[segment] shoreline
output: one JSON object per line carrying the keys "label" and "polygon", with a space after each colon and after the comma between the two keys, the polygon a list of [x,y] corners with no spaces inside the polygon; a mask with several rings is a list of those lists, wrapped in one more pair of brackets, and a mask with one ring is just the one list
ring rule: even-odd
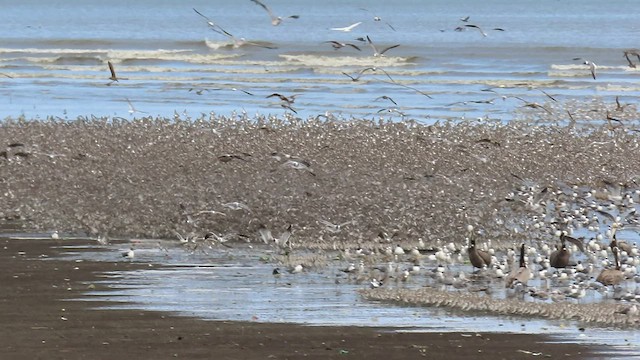
{"label": "shoreline", "polygon": [[0,339],[0,346],[11,359],[56,358],[112,358],[120,356],[139,358],[163,358],[167,357],[210,358],[214,356],[232,359],[295,358],[299,357],[324,358],[337,358],[349,355],[361,358],[369,356],[392,358],[405,358],[423,356],[431,358],[452,357],[450,352],[455,351],[455,358],[498,359],[528,359],[537,351],[552,358],[607,358],[620,352],[614,348],[559,342],[558,337],[526,334],[482,333],[428,333],[398,332],[383,328],[308,326],[291,324],[215,321],[207,321],[158,312],[137,310],[90,310],[101,303],[76,300],[82,297],[82,293],[99,285],[94,284],[104,272],[141,268],[141,264],[126,262],[73,262],[55,259],[61,251],[53,246],[65,244],[86,244],[81,240],[11,240],[2,238],[0,256],[0,280],[5,291],[0,298],[0,310],[2,314],[5,333]]}

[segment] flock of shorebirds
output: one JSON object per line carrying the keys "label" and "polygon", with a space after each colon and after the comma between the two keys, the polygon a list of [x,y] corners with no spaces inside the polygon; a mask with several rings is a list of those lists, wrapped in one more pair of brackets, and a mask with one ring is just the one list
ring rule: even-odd
{"label": "flock of shorebirds", "polygon": [[[576,185],[558,188],[522,187],[504,199],[531,213],[530,228],[547,229],[545,238],[523,241],[510,248],[493,249],[491,240],[471,224],[462,232],[461,243],[426,243],[421,239],[407,241],[395,233],[380,231],[377,238],[356,247],[345,243],[335,244],[330,257],[339,261],[334,265],[336,283],[362,284],[374,289],[383,288],[428,287],[456,292],[463,291],[500,297],[503,292],[507,297],[538,302],[573,302],[619,301],[618,315],[637,316],[640,299],[640,250],[637,243],[619,239],[619,232],[637,232],[640,228],[640,215],[635,206],[640,200],[640,189],[635,189],[619,184],[605,182],[605,190],[590,189]],[[299,274],[323,265],[316,264],[317,254],[311,256],[301,241],[296,241],[294,225],[290,224],[276,237],[266,225],[259,226],[257,238],[281,254],[280,260],[289,274]],[[233,248],[232,238],[239,238],[238,234],[225,235],[208,232],[204,235],[183,237],[176,233],[181,243],[193,251],[198,247],[221,245]],[[331,238],[353,225],[354,221],[335,223],[321,219],[316,222],[323,236]],[[223,207],[248,213],[252,211],[245,203],[232,202]],[[277,267],[272,270],[275,277],[280,278],[285,272],[283,268]],[[134,259],[134,249],[122,253],[125,258]],[[252,243],[257,237],[243,235],[241,240]],[[183,212],[187,222],[198,214]]]}

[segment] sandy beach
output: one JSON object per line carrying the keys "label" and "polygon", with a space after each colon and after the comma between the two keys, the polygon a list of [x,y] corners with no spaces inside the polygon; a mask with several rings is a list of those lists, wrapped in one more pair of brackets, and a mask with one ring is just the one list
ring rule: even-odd
{"label": "sandy beach", "polygon": [[[205,321],[162,313],[131,310],[91,310],[100,303],[78,301],[84,291],[94,287],[101,273],[147,266],[129,262],[74,262],[55,259],[62,241],[47,240],[17,240],[1,239],[0,244],[0,281],[3,290],[0,296],[0,311],[3,327],[0,345],[5,359],[103,359],[126,358],[149,359],[179,358],[198,359],[223,358],[227,359],[362,358],[392,358],[507,359],[530,359],[538,352],[546,358],[566,359],[608,358],[604,349],[569,343],[553,343],[543,335],[503,334],[497,333],[395,333],[387,329],[352,327],[306,327],[290,324],[268,324],[253,322],[227,322]],[[84,243],[79,240],[64,240],[64,245]]]}

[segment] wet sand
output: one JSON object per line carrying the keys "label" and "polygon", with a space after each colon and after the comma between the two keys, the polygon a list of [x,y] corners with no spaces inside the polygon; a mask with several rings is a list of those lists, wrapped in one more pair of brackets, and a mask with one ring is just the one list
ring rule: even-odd
{"label": "wet sand", "polygon": [[308,327],[290,324],[269,324],[250,322],[205,321],[156,312],[133,310],[90,310],[101,303],[74,300],[82,297],[82,292],[101,286],[95,283],[103,272],[141,268],[149,265],[127,262],[75,262],[55,259],[60,250],[56,245],[83,244],[83,240],[18,240],[0,239],[0,316],[3,326],[0,347],[5,359],[112,359],[117,358],[156,359],[171,358],[280,359],[305,358],[420,358],[529,359],[536,357],[531,353],[542,353],[544,358],[564,359],[609,358],[608,350],[577,344],[548,342],[555,340],[542,335],[484,333],[395,333],[387,329],[352,327]]}

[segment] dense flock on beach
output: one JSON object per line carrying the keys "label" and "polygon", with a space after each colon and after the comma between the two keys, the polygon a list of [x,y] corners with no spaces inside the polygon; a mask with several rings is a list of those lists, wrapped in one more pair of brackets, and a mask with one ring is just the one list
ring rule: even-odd
{"label": "dense flock on beach", "polygon": [[[102,242],[132,237],[173,239],[176,246],[210,248],[248,242],[278,250],[277,265],[294,273],[314,270],[330,263],[340,268],[338,281],[362,283],[367,298],[495,312],[485,301],[531,301],[554,310],[558,302],[578,308],[573,312],[544,310],[514,313],[633,326],[638,325],[638,249],[624,238],[637,238],[636,204],[640,201],[638,135],[632,122],[552,124],[529,121],[496,122],[481,120],[421,124],[324,117],[301,119],[293,116],[249,118],[243,115],[182,118],[178,115],[171,119],[145,117],[131,121],[97,118],[70,121],[7,119],[1,123],[0,140],[0,218],[4,225],[22,226],[23,231],[51,232],[57,236],[84,235]],[[587,318],[580,299],[591,292],[600,294],[607,316]],[[506,287],[514,299],[492,299],[491,289]],[[491,255],[480,265],[469,263],[472,250]],[[461,291],[475,299],[461,304],[451,302]],[[611,281],[600,279],[603,269],[618,271]],[[566,256],[567,262],[557,263],[559,250]]]}

